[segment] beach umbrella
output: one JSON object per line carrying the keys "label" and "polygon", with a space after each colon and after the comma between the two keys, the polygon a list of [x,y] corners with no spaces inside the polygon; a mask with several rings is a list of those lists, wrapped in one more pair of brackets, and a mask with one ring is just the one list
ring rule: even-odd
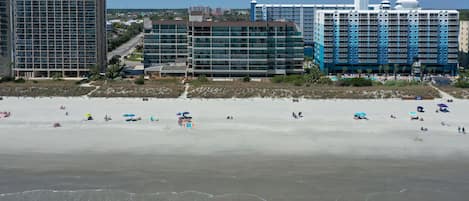
{"label": "beach umbrella", "polygon": [[123,117],[134,117],[137,115],[133,114],[124,114]]}
{"label": "beach umbrella", "polygon": [[436,106],[441,107],[449,107],[445,104],[439,104]]}
{"label": "beach umbrella", "polygon": [[90,113],[88,113],[84,115],[86,116],[84,117],[88,118],[92,116]]}
{"label": "beach umbrella", "polygon": [[415,112],[409,112],[409,115],[412,116],[417,116],[417,113]]}
{"label": "beach umbrella", "polygon": [[357,112],[356,111],[355,116],[361,117],[365,117],[366,115],[366,113],[364,112]]}
{"label": "beach umbrella", "polygon": [[180,112],[175,115],[180,116],[183,114]]}

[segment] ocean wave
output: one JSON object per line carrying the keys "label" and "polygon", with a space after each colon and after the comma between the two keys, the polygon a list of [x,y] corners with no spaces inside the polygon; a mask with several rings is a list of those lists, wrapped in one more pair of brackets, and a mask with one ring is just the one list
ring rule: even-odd
{"label": "ocean wave", "polygon": [[62,190],[34,190],[21,192],[0,194],[0,201],[230,201],[234,200],[239,201],[267,201],[267,200],[257,195],[251,194],[245,194],[241,193],[237,194],[227,194],[215,195],[207,193],[195,191],[169,192],[144,193],[140,194],[117,190],[96,189],[92,190],[72,190],[68,191]]}

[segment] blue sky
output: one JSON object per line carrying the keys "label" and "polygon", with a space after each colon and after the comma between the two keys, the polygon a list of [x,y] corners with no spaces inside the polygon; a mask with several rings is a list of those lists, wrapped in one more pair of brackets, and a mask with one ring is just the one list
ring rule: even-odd
{"label": "blue sky", "polygon": [[[199,5],[207,5],[212,7],[235,8],[248,8],[250,0],[107,0],[108,4],[108,8],[186,8],[190,6]],[[427,8],[438,8],[457,9],[464,8],[469,9],[469,0],[420,0],[422,7]],[[259,3],[352,3],[354,0],[258,0]],[[375,3],[381,0],[370,0],[371,3]],[[395,2],[395,0],[391,0],[391,2]]]}

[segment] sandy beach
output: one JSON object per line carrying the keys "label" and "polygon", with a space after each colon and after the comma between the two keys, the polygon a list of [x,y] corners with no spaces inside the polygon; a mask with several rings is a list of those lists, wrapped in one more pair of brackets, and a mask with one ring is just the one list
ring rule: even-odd
{"label": "sandy beach", "polygon": [[[294,104],[291,99],[152,99],[145,101],[138,99],[62,98],[10,98],[0,101],[0,111],[11,111],[11,116],[0,121],[0,200],[21,200],[27,198],[38,200],[60,200],[79,194],[84,199],[99,200],[103,197],[126,200],[288,200],[293,201],[324,200],[464,200],[469,194],[469,175],[467,171],[469,155],[469,135],[458,133],[458,126],[469,127],[469,101],[457,100],[449,105],[450,113],[435,113],[436,105],[444,100],[423,101],[381,100],[302,100]],[[176,112],[190,112],[194,121],[194,128],[182,128],[178,125]],[[424,106],[427,112],[418,114],[424,121],[410,121],[409,112],[416,111],[417,106]],[[143,120],[136,122],[126,122],[122,114],[134,113]],[[366,112],[370,120],[353,120],[354,112]],[[294,119],[291,112],[302,112],[304,118]],[[93,114],[94,121],[85,121],[86,113]],[[151,123],[150,116],[158,117],[159,121]],[[111,116],[113,120],[105,122],[104,115]],[[62,124],[60,128],[52,127],[55,122]],[[421,127],[429,128],[427,132],[420,131]],[[234,116],[233,120],[227,120],[226,116]],[[389,118],[392,113],[397,119]]]}

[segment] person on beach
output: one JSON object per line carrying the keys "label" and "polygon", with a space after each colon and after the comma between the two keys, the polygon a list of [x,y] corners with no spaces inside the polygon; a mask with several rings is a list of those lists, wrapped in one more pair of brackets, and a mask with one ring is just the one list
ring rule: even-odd
{"label": "person on beach", "polygon": [[461,133],[461,128],[462,127],[458,126],[458,133]]}
{"label": "person on beach", "polygon": [[302,112],[299,112],[298,115],[300,118],[303,118]]}
{"label": "person on beach", "polygon": [[466,128],[462,127],[462,133],[465,134],[466,134],[465,129]]}
{"label": "person on beach", "polygon": [[67,116],[70,114],[67,112],[64,114]]}

